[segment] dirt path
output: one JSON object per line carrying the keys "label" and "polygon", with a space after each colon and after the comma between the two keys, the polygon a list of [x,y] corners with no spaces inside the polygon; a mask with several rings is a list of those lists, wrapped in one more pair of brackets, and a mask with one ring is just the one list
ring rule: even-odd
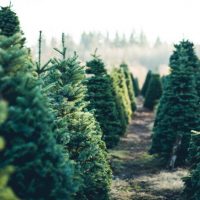
{"label": "dirt path", "polygon": [[183,183],[181,178],[187,174],[187,170],[182,169],[178,169],[174,172],[163,170],[162,169],[159,162],[155,157],[148,154],[148,150],[150,146],[151,142],[151,130],[153,123],[154,118],[154,114],[142,108],[142,99],[137,99],[138,108],[135,114],[131,123],[128,128],[126,137],[121,138],[119,145],[114,149],[110,151],[111,164],[113,171],[113,175],[112,190],[111,195],[113,200],[171,200],[181,200],[181,192],[183,187]]}

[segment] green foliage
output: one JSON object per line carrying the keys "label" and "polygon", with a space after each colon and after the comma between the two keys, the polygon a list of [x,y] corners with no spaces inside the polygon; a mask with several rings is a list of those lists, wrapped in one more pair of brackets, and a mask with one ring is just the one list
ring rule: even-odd
{"label": "green foliage", "polygon": [[146,92],[147,91],[150,81],[152,72],[149,70],[146,76],[145,81],[141,90],[141,93],[144,98],[146,94]]}
{"label": "green foliage", "polygon": [[[8,183],[10,174],[13,173],[13,167],[9,166],[6,167],[2,169],[0,166],[0,199],[3,200],[18,200],[18,198],[16,197],[11,189],[11,188],[8,187],[7,184]],[[5,101],[1,100],[0,103],[0,125],[6,120],[7,116],[7,103]],[[2,151],[4,149],[5,145],[5,141],[0,137],[0,151]]]}
{"label": "green foliage", "polygon": [[20,32],[20,24],[17,16],[15,12],[12,11],[10,7],[1,7],[0,10],[0,34],[7,36],[8,36],[8,37],[13,35],[19,32]]}
{"label": "green foliage", "polygon": [[87,92],[87,89],[84,83],[86,76],[84,67],[80,65],[77,54],[66,59],[65,54],[64,39],[63,42],[63,51],[56,49],[62,55],[63,59],[53,59],[53,66],[51,70],[41,75],[45,83],[44,91],[50,100],[49,106],[55,115],[54,125],[56,134],[57,142],[60,143],[69,154],[70,159],[74,161],[76,169],[76,175],[80,184],[79,189],[73,199],[92,200],[97,198],[103,200],[109,199],[109,195],[111,176],[111,170],[108,162],[105,144],[101,139],[102,137],[102,132],[98,123],[93,114],[87,111],[88,102],[84,100]]}
{"label": "green foliage", "polygon": [[[193,57],[194,51],[192,48],[192,52],[188,53],[187,47],[184,40],[180,44],[175,46],[176,48],[173,55],[170,58],[170,66],[172,70],[171,73],[167,79],[167,83],[164,84],[164,90],[157,113],[157,115],[154,126],[154,131],[151,152],[159,154],[163,158],[166,163],[168,163],[169,159],[172,154],[174,146],[177,145],[177,150],[173,153],[177,154],[176,165],[181,165],[185,164],[185,160],[188,155],[188,150],[191,133],[191,129],[198,129],[199,126],[198,107],[199,98],[197,94],[196,87],[196,79],[194,71],[197,64],[192,65],[191,61]],[[193,60],[193,62],[197,62],[197,60]],[[179,140],[180,144],[177,144]]]}
{"label": "green foliage", "polygon": [[170,58],[170,68],[173,70],[177,68],[179,66],[185,67],[186,68],[190,67],[191,68],[195,71],[199,71],[199,61],[197,56],[194,50],[194,44],[187,40],[184,40],[179,43],[181,44],[177,44],[173,47],[175,47],[175,51],[173,53]]}
{"label": "green foliage", "polygon": [[144,107],[149,109],[152,110],[153,110],[156,105],[162,94],[162,86],[160,76],[159,74],[152,74],[151,77],[148,88],[146,92],[144,104]]}
{"label": "green foliage", "polygon": [[189,149],[188,164],[189,162],[191,172],[190,175],[184,178],[185,186],[184,191],[184,195],[185,199],[192,200],[198,200],[200,197],[200,187],[199,183],[200,173],[200,133],[194,131],[191,137],[191,140]]}
{"label": "green foliage", "polygon": [[135,95],[137,98],[140,94],[140,90],[139,85],[138,78],[136,78],[132,75],[134,74],[131,74],[131,77],[133,85]]}
{"label": "green foliage", "polygon": [[121,123],[122,129],[122,133],[123,135],[126,131],[126,128],[128,124],[131,119],[131,113],[132,113],[128,91],[124,74],[121,69],[118,69],[114,68],[111,74],[113,85],[113,89],[114,87],[116,101],[117,109],[119,112],[119,118]]}
{"label": "green foliage", "polygon": [[119,117],[119,113],[117,109],[116,101],[114,91],[112,80],[110,76],[106,72],[104,64],[101,59],[95,56],[94,56],[92,60],[88,62],[87,63],[87,68],[86,72],[87,72],[89,76],[86,83],[88,88],[88,94],[87,98],[90,102],[89,106],[88,107],[89,110],[94,110],[95,116],[97,120],[100,124],[100,126],[103,132],[103,138],[106,143],[107,147],[110,148],[114,146],[118,143],[120,135],[122,135],[122,128]]}
{"label": "green foliage", "polygon": [[74,191],[74,186],[72,181],[73,175],[73,169],[66,155],[64,156],[61,149],[57,145],[53,135],[51,126],[53,117],[49,112],[47,108],[47,99],[43,97],[38,80],[35,79],[32,72],[32,67],[26,49],[21,48],[21,36],[15,35],[8,38],[0,35],[0,94],[8,103],[8,116],[7,118],[0,127],[1,134],[6,142],[6,147],[4,151],[0,152],[0,157],[1,169],[9,165],[16,167],[11,179],[10,178],[9,184],[13,189],[19,198],[29,200],[38,199],[42,200],[51,199],[57,199],[61,200],[70,199]]}
{"label": "green foliage", "polygon": [[130,71],[129,72],[128,65],[124,63],[123,62],[120,66],[120,67],[124,73],[125,78],[127,86],[129,98],[131,103],[131,108],[133,112],[136,110],[136,106],[135,97],[133,84]]}

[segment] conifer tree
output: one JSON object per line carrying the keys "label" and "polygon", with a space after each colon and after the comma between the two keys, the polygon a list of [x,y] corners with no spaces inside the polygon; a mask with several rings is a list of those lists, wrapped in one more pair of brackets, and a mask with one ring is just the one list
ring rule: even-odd
{"label": "conifer tree", "polygon": [[100,124],[100,126],[103,132],[103,138],[106,143],[107,147],[110,148],[114,147],[118,142],[119,141],[119,137],[122,133],[122,129],[121,125],[120,120],[118,117],[119,115],[114,94],[114,90],[111,77],[107,73],[103,62],[100,58],[95,55],[93,55],[93,59],[91,61],[87,62],[87,68],[86,73],[91,76],[87,79],[88,94],[87,98],[90,102],[89,107],[88,105],[89,110],[94,110],[95,116],[97,120]]}
{"label": "conifer tree", "polygon": [[81,183],[79,190],[74,197],[74,199],[91,200],[98,198],[98,199],[103,200],[109,199],[109,195],[111,176],[111,170],[108,162],[105,144],[101,139],[102,137],[102,132],[98,123],[92,113],[88,112],[87,109],[89,102],[85,101],[85,96],[87,92],[87,89],[84,83],[86,76],[84,67],[80,65],[80,63],[76,54],[72,57],[66,58],[66,50],[64,38],[64,33],[62,39],[63,49],[61,50],[54,48],[61,54],[62,58],[53,60],[53,68],[48,73],[44,73],[43,78],[48,89],[46,94],[51,101],[50,106],[54,113],[56,118],[54,124],[56,131],[57,142],[61,144],[68,153],[69,151],[70,159],[74,161],[76,168],[76,173],[78,178]]}
{"label": "conifer tree", "polygon": [[152,74],[151,77],[148,88],[146,92],[144,104],[144,107],[149,109],[152,110],[153,110],[155,106],[160,98],[162,93],[162,86],[160,76],[159,74]]}
{"label": "conifer tree", "polygon": [[146,76],[145,81],[142,88],[141,93],[143,97],[145,97],[147,89],[148,89],[149,84],[151,77],[152,72],[149,70]]}
{"label": "conifer tree", "polygon": [[136,78],[132,75],[134,74],[131,74],[131,77],[133,85],[135,96],[138,97],[140,93],[139,85],[138,78]]}
{"label": "conifer tree", "polygon": [[19,32],[20,32],[20,25],[19,20],[16,14],[16,13],[11,10],[10,6],[8,7],[0,7],[0,34],[7,36],[8,36],[8,37],[13,35]]}
{"label": "conifer tree", "polygon": [[[10,174],[13,173],[13,167],[9,166],[4,167],[6,168],[0,168],[0,199],[3,200],[18,200],[18,198],[16,197],[11,189],[11,188],[8,187],[7,184],[9,180]],[[0,101],[0,126],[6,120],[7,116],[7,105],[5,101],[1,100]],[[2,151],[3,150],[5,146],[5,142],[1,136],[0,139],[0,151]]]}
{"label": "conifer tree", "polygon": [[121,69],[117,69],[115,67],[112,71],[111,75],[114,89],[115,93],[116,102],[117,106],[117,110],[119,111],[119,118],[121,122],[122,129],[122,133],[123,135],[126,131],[127,126],[131,118],[131,114],[132,112],[131,108],[130,103],[127,86],[126,85],[126,81],[123,73]]}
{"label": "conifer tree", "polygon": [[[190,50],[191,50],[190,45],[185,44],[189,42],[182,41],[180,44],[175,46],[176,48],[173,54],[170,58],[170,66],[172,70],[170,76],[169,74],[168,82],[160,102],[158,117],[160,117],[156,119],[156,125],[154,129],[153,141],[151,151],[155,153],[155,152],[162,156],[168,164],[173,167],[175,165],[181,165],[185,164],[185,160],[188,155],[188,149],[191,133],[189,132],[193,129],[198,129],[199,124],[198,109],[198,104],[199,98],[197,94],[196,87],[196,83],[195,70],[197,70],[196,60],[190,58],[194,58],[193,53],[195,56],[194,50],[188,51],[188,45]],[[192,59],[195,63],[192,64]]]}
{"label": "conifer tree", "polygon": [[188,162],[190,166],[190,174],[186,177],[184,177],[185,186],[183,194],[184,194],[184,198],[190,200],[198,200],[200,197],[200,187],[199,183],[200,173],[200,133],[195,131],[193,131],[190,144],[189,151]]}
{"label": "conifer tree", "polygon": [[137,109],[136,108],[135,96],[133,84],[130,71],[129,72],[128,65],[124,63],[123,62],[120,66],[120,67],[124,73],[124,74],[126,81],[128,91],[129,97],[131,104],[131,108],[133,112]]}
{"label": "conifer tree", "polygon": [[1,168],[10,165],[14,166],[15,170],[9,182],[9,184],[13,189],[17,196],[21,199],[31,200],[36,199],[46,200],[57,199],[61,200],[70,199],[74,193],[75,187],[73,182],[73,169],[66,155],[64,156],[60,148],[56,143],[51,128],[52,116],[48,111],[46,103],[47,99],[43,97],[38,80],[34,78],[31,64],[26,50],[20,46],[21,38],[18,34],[11,37],[0,36],[0,67],[0,93],[3,99],[8,102],[8,118],[4,121],[0,127],[0,132],[6,142],[6,147],[4,151],[0,152],[0,158]]}

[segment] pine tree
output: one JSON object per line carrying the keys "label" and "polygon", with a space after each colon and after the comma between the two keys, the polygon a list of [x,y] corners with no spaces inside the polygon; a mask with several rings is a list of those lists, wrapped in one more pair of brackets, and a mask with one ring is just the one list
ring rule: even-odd
{"label": "pine tree", "polygon": [[7,36],[8,36],[8,37],[13,35],[19,32],[20,32],[20,25],[19,20],[15,12],[12,11],[10,7],[0,7],[0,34]]}
{"label": "pine tree", "polygon": [[81,182],[81,186],[73,199],[92,200],[97,198],[100,200],[104,200],[109,199],[109,195],[111,176],[111,171],[108,162],[105,144],[101,139],[102,137],[102,132],[98,123],[95,119],[92,113],[87,111],[87,107],[89,103],[84,99],[87,92],[87,89],[84,83],[86,76],[84,67],[80,65],[80,63],[76,54],[72,57],[66,58],[66,51],[64,38],[64,34],[62,39],[63,49],[61,50],[56,49],[60,54],[61,52],[62,59],[53,59],[53,68],[48,73],[44,73],[43,78],[48,89],[46,94],[51,101],[50,106],[56,117],[54,124],[56,131],[57,142],[61,144],[68,153],[69,151],[70,159],[75,162],[77,176]]}
{"label": "pine tree", "polygon": [[131,108],[133,112],[136,110],[136,106],[135,97],[133,84],[130,71],[129,72],[128,65],[124,63],[123,62],[120,66],[120,67],[124,73],[124,75],[125,77],[128,90],[129,97],[131,104]]}
{"label": "pine tree", "polygon": [[[193,129],[198,129],[199,124],[198,109],[198,104],[199,98],[197,94],[196,87],[196,81],[195,72],[197,65],[192,63],[191,61],[193,57],[194,50],[188,52],[188,45],[185,45],[185,41],[182,41],[180,44],[175,46],[176,48],[173,54],[170,58],[170,66],[172,70],[169,76],[169,80],[166,87],[161,99],[159,113],[158,117],[156,121],[156,126],[154,129],[153,142],[151,152],[157,153],[163,157],[166,162],[170,164],[170,166],[177,165],[181,165],[185,164],[185,160],[188,155],[188,149],[191,133],[189,132]],[[192,60],[195,62],[197,60]]]}
{"label": "pine tree", "polygon": [[0,73],[0,93],[4,99],[8,102],[8,117],[0,127],[0,131],[6,142],[6,147],[4,151],[0,152],[0,157],[1,169],[5,166],[11,165],[15,167],[15,171],[10,179],[9,184],[19,198],[29,200],[38,199],[45,200],[57,199],[61,200],[70,199],[74,192],[75,188],[73,181],[73,169],[66,155],[64,156],[61,149],[56,143],[51,129],[52,117],[47,108],[47,99],[43,97],[38,80],[33,75],[32,68],[26,49],[21,47],[21,36],[15,35],[8,38],[4,36],[0,36],[0,64],[1,68]]}
{"label": "pine tree", "polygon": [[133,85],[135,95],[137,98],[140,94],[140,90],[139,85],[138,78],[136,78],[132,75],[134,74],[131,74],[131,77]]}
{"label": "pine tree", "polygon": [[183,194],[184,198],[190,200],[198,200],[200,197],[200,187],[199,183],[200,173],[200,133],[195,131],[193,131],[190,144],[189,151],[188,162],[190,166],[190,174],[186,177],[184,177],[185,186]]}
{"label": "pine tree", "polygon": [[119,118],[121,122],[122,129],[122,133],[123,135],[126,131],[127,126],[129,122],[131,119],[131,113],[132,113],[130,101],[128,93],[128,91],[124,74],[121,69],[117,69],[115,67],[112,71],[111,76],[112,78],[113,86],[115,93],[116,102],[117,106],[117,110],[119,111]]}
{"label": "pine tree", "polygon": [[145,81],[142,88],[141,93],[143,97],[145,97],[147,89],[148,89],[149,84],[151,77],[152,72],[149,70],[146,76]]}
{"label": "pine tree", "polygon": [[114,90],[111,77],[107,74],[103,61],[95,55],[94,55],[92,60],[86,63],[87,67],[86,73],[91,76],[87,79],[88,94],[87,99],[91,102],[88,106],[89,110],[94,110],[95,116],[97,120],[100,124],[100,126],[103,132],[103,138],[106,143],[107,147],[110,148],[114,147],[118,142],[119,141],[119,137],[122,133],[122,128],[120,123],[120,119],[118,118],[119,114],[117,108],[116,102],[114,94]]}
{"label": "pine tree", "polygon": [[162,135],[163,131],[163,130],[160,129],[163,127],[162,122],[161,120],[165,117],[165,113],[167,113],[168,109],[166,105],[165,107],[166,102],[168,102],[168,98],[170,95],[170,80],[169,82],[170,76],[168,75],[163,78],[162,87],[163,85],[163,90],[162,95],[159,102],[158,107],[156,111],[156,117],[154,121],[153,132],[154,133],[153,135],[152,144],[150,150],[148,151],[152,154],[156,153],[161,152],[162,145],[160,141],[160,140],[166,136]]}
{"label": "pine tree", "polygon": [[146,92],[144,104],[144,107],[149,109],[152,110],[153,110],[155,106],[159,100],[162,94],[162,86],[160,76],[159,74],[152,74],[151,77],[148,88]]}

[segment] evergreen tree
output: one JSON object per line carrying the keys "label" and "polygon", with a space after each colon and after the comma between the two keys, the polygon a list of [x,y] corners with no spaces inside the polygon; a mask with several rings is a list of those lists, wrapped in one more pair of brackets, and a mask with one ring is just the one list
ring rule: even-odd
{"label": "evergreen tree", "polygon": [[[183,40],[180,44],[175,46],[176,48],[173,55],[170,58],[170,66],[172,69],[171,73],[168,79],[167,87],[164,87],[165,90],[161,99],[159,111],[158,116],[156,120],[156,125],[154,129],[153,141],[151,150],[153,153],[157,153],[163,157],[166,162],[172,164],[181,165],[185,164],[185,160],[188,155],[188,149],[191,133],[189,132],[193,129],[198,129],[199,125],[198,108],[198,102],[199,100],[196,89],[196,79],[194,71],[195,71],[197,66],[196,64],[192,65],[191,61],[192,53],[188,53],[188,47]],[[194,49],[193,52],[194,55]]]}
{"label": "evergreen tree", "polygon": [[190,165],[190,172],[189,176],[185,177],[184,178],[185,186],[183,194],[184,194],[185,199],[190,200],[198,200],[200,197],[200,187],[199,183],[200,173],[200,133],[198,132],[193,132],[191,139],[189,150],[188,162]]}
{"label": "evergreen tree", "polygon": [[15,172],[9,182],[9,184],[13,189],[19,198],[29,200],[37,199],[44,200],[48,199],[51,200],[57,199],[61,200],[70,199],[75,189],[73,182],[73,169],[66,155],[64,156],[61,149],[56,144],[51,128],[52,116],[48,111],[46,101],[48,100],[42,96],[39,82],[34,77],[32,71],[32,66],[29,60],[26,49],[21,48],[21,36],[15,35],[8,38],[4,36],[0,36],[0,67],[0,93],[4,99],[9,103],[8,112],[8,117],[0,127],[0,131],[6,142],[6,147],[4,151],[0,152],[0,168],[10,165],[15,166]]}
{"label": "evergreen tree", "polygon": [[20,32],[20,25],[19,20],[15,12],[12,11],[10,7],[0,7],[0,34],[7,36],[8,36],[8,37],[13,35],[19,32]]}
{"label": "evergreen tree", "polygon": [[[18,200],[18,199],[14,194],[12,190],[7,186],[7,182],[8,184],[10,174],[13,172],[13,167],[9,166],[6,166],[8,167],[1,169],[0,167],[0,199],[3,200]],[[6,120],[7,116],[7,103],[6,105],[5,101],[1,100],[0,103],[0,125]],[[0,151],[2,151],[4,149],[5,145],[5,143],[2,137],[0,137]]]}
{"label": "evergreen tree", "polygon": [[155,106],[160,98],[162,93],[162,86],[160,76],[159,74],[152,74],[151,77],[148,88],[146,92],[144,104],[144,107],[149,109],[152,110],[153,110]]}
{"label": "evergreen tree", "polygon": [[162,146],[161,140],[165,137],[165,135],[161,133],[164,133],[164,129],[162,129],[162,127],[164,128],[162,123],[163,123],[162,119],[166,116],[164,115],[167,114],[168,109],[166,105],[166,102],[168,102],[168,98],[171,94],[171,90],[170,83],[169,78],[170,80],[170,76],[169,75],[163,78],[163,82],[162,87],[163,85],[163,90],[162,95],[159,102],[158,107],[156,111],[156,117],[154,121],[153,132],[152,144],[150,150],[148,151],[152,154],[156,153],[161,152]]}
{"label": "evergreen tree", "polygon": [[125,77],[128,90],[129,97],[131,104],[131,108],[133,112],[136,110],[135,94],[134,93],[133,83],[132,81],[131,74],[128,68],[128,65],[124,63],[123,62],[120,66],[120,67],[124,73],[124,75]]}
{"label": "evergreen tree", "polygon": [[152,72],[149,70],[146,76],[145,81],[142,88],[141,93],[143,97],[145,97],[147,89],[148,89],[149,84],[151,77]]}
{"label": "evergreen tree", "polygon": [[66,50],[64,42],[64,34],[63,37],[63,47],[62,51],[55,49],[62,55],[62,59],[53,59],[53,68],[48,73],[44,73],[43,78],[48,89],[46,94],[49,98],[51,102],[50,107],[55,114],[56,118],[54,124],[57,140],[64,148],[68,153],[69,151],[70,159],[75,162],[77,176],[81,182],[81,186],[73,199],[92,200],[97,198],[103,200],[109,199],[109,195],[111,176],[111,171],[108,162],[105,144],[101,139],[102,137],[102,132],[98,123],[95,119],[92,113],[87,111],[88,102],[84,100],[87,92],[87,89],[84,83],[86,78],[84,69],[81,65],[76,54],[72,57],[66,58]]}
{"label": "evergreen tree", "polygon": [[122,133],[123,135],[126,131],[126,129],[128,124],[131,119],[131,113],[132,113],[128,91],[126,84],[126,80],[125,79],[124,74],[121,69],[116,69],[115,67],[112,71],[111,75],[114,89],[115,93],[116,102],[117,106],[117,110],[119,111],[119,118],[121,122],[122,130],[123,130]]}
{"label": "evergreen tree", "polygon": [[137,98],[140,94],[140,90],[139,85],[138,78],[136,78],[132,75],[134,74],[131,74],[131,77],[133,85],[135,95]]}
{"label": "evergreen tree", "polygon": [[88,94],[87,98],[90,102],[89,107],[88,105],[89,110],[94,110],[95,116],[97,120],[100,124],[100,126],[103,132],[103,138],[106,143],[107,147],[110,148],[114,147],[118,142],[119,141],[119,137],[122,133],[122,128],[120,123],[120,119],[118,118],[119,114],[117,109],[116,100],[114,94],[114,90],[111,77],[107,74],[103,61],[95,55],[94,55],[92,60],[88,62],[87,63],[87,68],[86,73],[91,76],[87,79]]}

